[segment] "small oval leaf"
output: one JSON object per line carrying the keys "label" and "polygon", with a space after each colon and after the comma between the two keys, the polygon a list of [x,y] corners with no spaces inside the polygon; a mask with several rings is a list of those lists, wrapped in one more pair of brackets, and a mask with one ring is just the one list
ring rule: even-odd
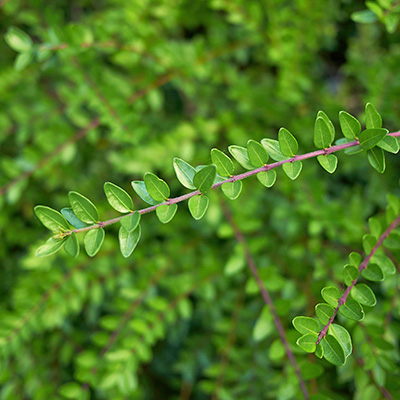
{"label": "small oval leaf", "polygon": [[288,130],[284,128],[280,128],[278,135],[280,149],[283,155],[288,157],[292,157],[297,153],[298,147],[298,143],[296,139]]}
{"label": "small oval leaf", "polygon": [[216,169],[215,165],[207,165],[196,173],[194,177],[193,182],[195,186],[200,192],[204,194],[208,192],[212,187],[214,183],[214,181],[216,177]]}
{"label": "small oval leaf", "polygon": [[170,195],[170,190],[168,184],[163,180],[159,178],[153,173],[148,172],[144,174],[144,181],[148,194],[156,201],[161,202],[167,200]]}
{"label": "small oval leaf", "polygon": [[268,161],[269,157],[269,156],[264,147],[259,143],[254,140],[249,140],[247,143],[247,147],[248,157],[252,165],[257,168],[266,165]]}
{"label": "small oval leaf", "polygon": [[110,182],[106,182],[104,185],[104,191],[106,195],[107,199],[109,203],[115,210],[119,212],[124,213],[132,212],[134,207],[132,199],[126,191],[118,186]]}
{"label": "small oval leaf", "polygon": [[66,252],[70,255],[74,257],[77,257],[79,254],[79,243],[76,235],[73,231],[70,236],[66,240],[64,248]]}
{"label": "small oval leaf", "polygon": [[77,192],[71,191],[68,195],[71,206],[75,214],[78,218],[84,222],[89,223],[95,223],[98,221],[99,217],[97,209],[94,205],[89,199]]}
{"label": "small oval leaf", "polygon": [[339,116],[339,120],[341,129],[344,136],[348,139],[352,140],[356,140],[361,131],[361,125],[359,121],[353,116],[345,111],[340,111]]}
{"label": "small oval leaf", "polygon": [[363,150],[368,150],[372,148],[376,145],[388,134],[388,130],[383,128],[372,128],[364,130],[360,133],[359,137],[359,141],[360,145]]}
{"label": "small oval leaf", "polygon": [[330,154],[326,155],[321,155],[317,157],[317,159],[320,165],[328,172],[332,174],[335,170],[336,170],[338,161],[337,157],[333,154]]}
{"label": "small oval leaf", "polygon": [[211,151],[211,157],[212,163],[216,166],[218,174],[224,177],[231,177],[234,171],[234,165],[232,161],[226,154],[219,150],[215,148],[214,147]]}
{"label": "small oval leaf", "polygon": [[282,165],[283,170],[288,177],[292,180],[295,180],[300,175],[302,168],[302,162],[300,161],[295,161],[293,162],[289,162]]}
{"label": "small oval leaf", "polygon": [[328,334],[323,338],[322,343],[321,341],[324,351],[324,358],[331,363],[337,366],[343,365],[345,362],[345,354],[343,349],[336,338],[333,336]]}
{"label": "small oval leaf", "polygon": [[149,194],[146,188],[145,182],[143,181],[133,181],[132,180],[131,185],[133,189],[139,196],[142,200],[151,205],[155,205],[160,203],[160,201],[155,201]]}
{"label": "small oval leaf", "polygon": [[299,316],[293,319],[292,323],[296,330],[302,334],[313,333],[311,334],[318,335],[319,331],[319,326],[318,322],[314,319],[309,317]]}
{"label": "small oval leaf", "polygon": [[196,195],[198,196],[191,197],[188,202],[189,211],[194,219],[198,220],[202,218],[207,210],[209,204],[209,200],[207,196],[203,195]]}
{"label": "small oval leaf", "polygon": [[156,214],[158,218],[161,222],[165,224],[171,221],[173,218],[178,208],[177,204],[173,204],[169,205],[163,205],[159,206],[156,210]]}
{"label": "small oval leaf", "polygon": [[276,175],[277,175],[275,170],[272,170],[268,171],[264,171],[257,174],[257,178],[261,184],[267,187],[268,188],[273,186],[276,181]]}
{"label": "small oval leaf", "polygon": [[235,182],[230,182],[224,183],[221,187],[222,191],[229,199],[234,200],[238,198],[242,190],[242,182],[240,181],[233,181]]}
{"label": "small oval leaf", "polygon": [[228,149],[231,154],[242,167],[246,169],[251,170],[254,168],[249,159],[247,149],[243,147],[234,145],[230,145]]}
{"label": "small oval leaf", "polygon": [[41,257],[48,256],[54,254],[60,250],[65,244],[67,238],[66,237],[61,239],[52,237],[47,240],[45,244],[41,246],[36,250],[35,254],[37,257]]}
{"label": "small oval leaf", "polygon": [[87,232],[84,238],[84,246],[87,253],[90,257],[91,257],[95,256],[100,249],[103,243],[105,235],[105,233],[104,229],[100,228],[101,229],[93,229]]}
{"label": "small oval leaf", "polygon": [[55,210],[50,208],[50,207],[38,205],[34,209],[35,214],[45,227],[49,229],[54,232],[63,231],[69,230],[70,228],[67,221],[62,214]]}
{"label": "small oval leaf", "polygon": [[129,232],[122,226],[120,227],[119,234],[119,239],[121,254],[126,258],[128,258],[132,253],[136,247],[140,239],[141,235],[141,226],[139,225],[134,231],[130,232]]}
{"label": "small oval leaf", "polygon": [[373,292],[367,285],[363,284],[358,284],[353,287],[351,291],[351,295],[353,298],[355,300],[362,304],[367,306],[372,307],[376,305],[376,300],[375,296]]}
{"label": "small oval leaf", "polygon": [[178,158],[174,158],[173,163],[174,169],[177,177],[181,184],[185,187],[192,190],[196,189],[193,183],[193,179],[196,172],[196,169],[189,164],[183,160]]}
{"label": "small oval leaf", "polygon": [[128,232],[131,232],[135,230],[138,226],[141,218],[141,214],[137,211],[130,215],[128,215],[123,217],[120,221],[121,226]]}

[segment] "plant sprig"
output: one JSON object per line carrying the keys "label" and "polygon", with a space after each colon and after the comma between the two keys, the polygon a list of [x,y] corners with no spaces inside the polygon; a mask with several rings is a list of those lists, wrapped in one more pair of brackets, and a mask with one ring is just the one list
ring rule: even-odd
{"label": "plant sprig", "polygon": [[[68,254],[76,257],[79,253],[79,242],[76,237],[77,233],[85,232],[84,245],[88,256],[94,256],[99,251],[104,240],[105,232],[102,228],[120,222],[119,239],[121,252],[124,257],[129,257],[139,242],[141,235],[140,219],[142,215],[155,211],[159,220],[163,223],[169,223],[176,214],[178,203],[188,200],[189,211],[194,219],[201,219],[205,214],[209,205],[208,192],[219,187],[228,198],[236,199],[242,191],[242,180],[255,175],[264,186],[272,187],[276,180],[276,168],[282,166],[284,172],[292,181],[301,174],[303,160],[316,157],[319,163],[327,172],[332,173],[336,170],[338,161],[335,153],[342,150],[350,154],[366,151],[368,161],[378,172],[383,173],[385,169],[384,151],[395,153],[399,152],[399,142],[400,132],[389,133],[387,129],[382,128],[382,118],[372,104],[368,103],[366,107],[366,129],[362,131],[361,125],[356,118],[344,111],[339,113],[340,126],[344,136],[332,146],[335,136],[335,128],[328,116],[322,111],[318,112],[314,128],[314,142],[318,150],[304,154],[297,155],[298,143],[294,135],[284,128],[279,129],[278,140],[270,139],[262,139],[260,143],[253,140],[248,141],[247,148],[235,145],[229,146],[230,155],[247,171],[233,176],[234,166],[229,156],[217,149],[211,149],[211,157],[213,164],[194,167],[180,158],[175,158],[173,164],[178,179],[183,186],[189,189],[197,189],[192,192],[170,199],[170,188],[166,182],[150,172],[144,174],[144,180],[131,182],[134,191],[151,206],[135,211],[132,198],[125,190],[110,182],[104,183],[104,190],[108,201],[113,208],[124,215],[105,221],[100,221],[96,206],[86,197],[74,191],[69,192],[70,208],[61,209],[61,213],[46,206],[35,206],[35,213],[44,225],[55,234],[35,252],[37,256],[52,255],[64,247]],[[276,162],[268,164],[270,158]]]}

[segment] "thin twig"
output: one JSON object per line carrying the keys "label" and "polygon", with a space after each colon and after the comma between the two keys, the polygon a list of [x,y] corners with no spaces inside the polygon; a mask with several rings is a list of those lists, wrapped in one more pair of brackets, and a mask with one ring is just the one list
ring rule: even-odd
{"label": "thin twig", "polygon": [[326,335],[328,331],[329,327],[333,322],[341,306],[346,302],[347,298],[350,293],[352,289],[356,284],[363,270],[366,268],[372,257],[385,240],[389,235],[397,226],[400,222],[400,214],[390,225],[380,237],[376,244],[368,255],[363,261],[358,268],[359,274],[357,278],[353,280],[351,284],[346,290],[342,296],[338,300],[338,305],[334,311],[332,316],[324,327],[320,332],[316,344],[318,345],[320,342]]}
{"label": "thin twig", "polygon": [[271,297],[264,284],[258,272],[256,265],[244,236],[234,220],[231,212],[226,203],[222,203],[222,209],[228,222],[231,226],[233,228],[237,241],[243,245],[245,253],[246,261],[257,284],[264,300],[268,307],[272,315],[280,337],[285,348],[286,354],[297,376],[305,399],[309,399],[309,394],[293,353],[290,349],[282,323],[281,323]]}
{"label": "thin twig", "polygon": [[[351,142],[333,146],[326,149],[319,150],[289,158],[285,160],[266,165],[256,169],[248,171],[238,175],[234,175],[227,179],[213,185],[210,190],[213,190],[221,186],[225,183],[239,181],[259,173],[272,170],[286,163],[292,163],[295,161],[299,161],[319,156],[320,155],[326,155],[359,145],[358,140]],[[134,211],[128,214],[105,221],[101,221],[95,224],[83,228],[70,230],[63,233],[64,236],[70,235],[73,231],[75,233],[84,232],[93,229],[98,229],[118,222],[127,215],[132,215],[138,211],[141,215],[152,212],[162,205],[170,205],[179,203],[197,195],[201,195],[200,190],[196,190],[189,193],[175,198],[171,198],[161,203],[139,210]],[[389,133],[388,135],[395,137],[400,137],[400,130],[399,132]]]}

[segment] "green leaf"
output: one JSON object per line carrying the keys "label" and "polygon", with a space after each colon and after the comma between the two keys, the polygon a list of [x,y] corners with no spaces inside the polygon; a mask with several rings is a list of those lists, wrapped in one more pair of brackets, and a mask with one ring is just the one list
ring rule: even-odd
{"label": "green leaf", "polygon": [[319,117],[323,118],[329,128],[332,138],[332,142],[333,142],[335,135],[335,130],[334,126],[332,122],[325,112],[321,111],[320,110],[317,114],[317,118]]}
{"label": "green leaf", "polygon": [[104,191],[106,195],[107,199],[109,203],[115,210],[119,212],[124,213],[132,212],[134,207],[132,199],[126,191],[118,186],[110,182],[106,182],[104,185]]}
{"label": "green leaf", "polygon": [[359,253],[355,252],[351,252],[349,255],[349,263],[354,266],[358,268],[361,263],[362,259],[361,255]]}
{"label": "green leaf", "polygon": [[196,195],[198,196],[191,197],[188,202],[189,211],[194,219],[198,220],[202,218],[207,210],[209,204],[209,200],[207,196],[203,195]]}
{"label": "green leaf", "polygon": [[137,211],[130,215],[124,216],[120,221],[121,226],[129,233],[134,231],[138,226],[141,218],[141,214]]}
{"label": "green leaf", "polygon": [[160,201],[155,201],[149,194],[146,188],[145,182],[143,181],[132,181],[131,184],[133,189],[139,196],[142,200],[151,205],[155,205],[160,203]]}
{"label": "green leaf", "polygon": [[247,149],[244,147],[234,145],[230,145],[228,149],[231,154],[242,167],[246,169],[251,170],[254,168],[249,159]]}
{"label": "green leaf", "polygon": [[387,238],[383,241],[384,246],[390,250],[399,250],[400,248],[400,232],[396,231],[392,231]]}
{"label": "green leaf", "polygon": [[381,18],[384,16],[384,12],[382,8],[377,4],[371,1],[367,1],[366,4],[367,7],[379,17],[377,18]]}
{"label": "green leaf", "polygon": [[327,123],[322,116],[318,116],[315,122],[314,131],[314,143],[317,148],[325,149],[329,147],[333,141],[334,140],[334,136],[331,131]]}
{"label": "green leaf", "polygon": [[214,147],[211,151],[211,155],[212,163],[216,166],[218,174],[224,177],[231,177],[234,171],[234,165],[232,161],[226,154],[219,150],[215,148]]}
{"label": "green leaf", "polygon": [[292,157],[297,153],[298,149],[298,143],[296,139],[288,130],[284,128],[280,128],[279,132],[278,133],[278,137],[280,149],[283,155],[288,157]]}
{"label": "green leaf", "polygon": [[234,200],[238,198],[242,190],[242,182],[240,181],[233,181],[235,182],[230,182],[224,183],[221,187],[222,191],[229,199]]}
{"label": "green leaf", "polygon": [[16,71],[21,71],[27,67],[34,59],[34,52],[32,51],[28,51],[30,52],[25,52],[17,55],[17,56],[14,63],[14,67]]}
{"label": "green leaf", "polygon": [[396,273],[396,269],[395,266],[390,258],[384,254],[380,255],[375,254],[371,259],[371,263],[372,262],[376,264],[381,268],[385,275],[392,275]]}
{"label": "green leaf", "polygon": [[295,328],[299,333],[304,334],[311,333],[315,335],[319,335],[319,326],[318,322],[314,319],[309,317],[299,316],[293,319],[292,323]]}
{"label": "green leaf", "polygon": [[156,214],[158,218],[161,222],[165,224],[171,221],[173,218],[176,212],[178,207],[177,204],[172,204],[170,205],[163,205],[159,206],[156,210]]}
{"label": "green leaf", "polygon": [[95,256],[100,249],[103,243],[105,237],[105,233],[104,229],[100,228],[101,229],[95,229],[89,230],[86,234],[84,238],[84,246],[87,253],[90,257],[91,257]]}
{"label": "green leaf", "polygon": [[77,257],[79,254],[79,243],[76,234],[73,232],[69,235],[65,243],[65,247],[64,248],[66,252],[70,255],[74,257]]}
{"label": "green leaf", "polygon": [[365,109],[366,128],[369,129],[377,128],[381,128],[382,126],[382,119],[380,115],[377,111],[373,104],[369,103],[367,103]]}
{"label": "green leaf", "polygon": [[82,399],[82,397],[85,393],[84,389],[83,389],[82,385],[79,384],[75,382],[64,383],[60,388],[59,391],[61,395],[68,399],[72,399],[76,400],[78,399]]}
{"label": "green leaf", "polygon": [[359,277],[359,270],[354,265],[348,264],[344,266],[343,271],[343,278],[344,282],[347,286],[351,286],[352,282]]}
{"label": "green leaf", "polygon": [[67,238],[56,238],[52,237],[47,240],[45,244],[41,246],[36,250],[35,254],[37,257],[41,257],[48,256],[54,254],[62,248],[65,244]]}
{"label": "green leaf", "polygon": [[336,170],[338,161],[337,157],[333,154],[328,154],[330,155],[321,155],[317,157],[317,159],[320,165],[328,172],[332,174],[335,170]]}
{"label": "green leaf", "polygon": [[331,286],[329,287],[325,287],[321,290],[321,294],[324,300],[329,304],[335,308],[338,306],[338,300],[341,296],[341,295],[340,291],[335,287]]}
{"label": "green leaf", "polygon": [[322,340],[322,344],[324,351],[324,358],[329,362],[337,366],[344,365],[345,361],[345,354],[343,349],[336,338],[331,335],[326,335]]}
{"label": "green leaf", "polygon": [[369,227],[370,233],[373,236],[377,239],[378,239],[382,232],[382,228],[381,224],[377,218],[375,217],[370,217],[368,220]]}
{"label": "green leaf", "polygon": [[362,276],[367,279],[371,281],[382,281],[384,280],[384,276],[383,272],[380,267],[376,264],[372,263],[369,263],[368,267],[362,271]]}
{"label": "green leaf", "polygon": [[377,239],[373,236],[369,234],[365,234],[362,239],[363,245],[364,250],[366,254],[369,254],[377,243]]}
{"label": "green leaf", "polygon": [[63,231],[69,230],[70,228],[66,219],[57,211],[50,208],[50,207],[38,205],[34,209],[35,214],[45,227],[49,229],[54,232]]}
{"label": "green leaf", "polygon": [[274,331],[274,327],[272,315],[268,307],[265,306],[263,309],[254,326],[252,334],[252,337],[255,342],[259,342],[267,337]]}
{"label": "green leaf", "polygon": [[197,172],[196,173],[194,177],[193,182],[195,186],[200,192],[204,194],[208,192],[212,187],[214,183],[214,181],[216,177],[216,169],[215,165],[208,165],[203,168]]}
{"label": "green leaf", "polygon": [[373,292],[367,285],[363,284],[357,284],[352,288],[351,293],[353,299],[364,305],[371,307],[376,305],[376,300],[375,296]]}
{"label": "green leaf", "polygon": [[147,172],[144,176],[144,181],[148,194],[156,201],[164,201],[168,199],[170,195],[170,191],[169,187],[165,181],[159,178],[153,173]]}
{"label": "green leaf", "polygon": [[302,162],[300,161],[296,161],[292,162],[289,162],[282,165],[283,170],[288,177],[293,180],[298,179],[296,178],[300,175],[302,168]]}
{"label": "green leaf", "polygon": [[352,352],[352,346],[351,337],[349,333],[345,328],[340,325],[336,324],[331,324],[329,328],[328,333],[336,338],[344,352],[345,357],[347,358]]}
{"label": "green leaf", "polygon": [[380,173],[384,173],[386,165],[385,164],[385,158],[384,153],[382,149],[378,147],[373,147],[367,151],[367,157],[369,162],[372,167]]}
{"label": "green leaf", "polygon": [[261,142],[262,146],[264,147],[271,158],[276,161],[282,161],[288,159],[288,157],[286,157],[282,154],[278,140],[270,139],[262,139]]}
{"label": "green leaf", "polygon": [[269,188],[270,187],[272,187],[276,181],[276,175],[277,175],[275,170],[271,170],[269,171],[264,171],[257,174],[257,179],[258,179],[260,183]]}
{"label": "green leaf", "polygon": [[360,133],[359,137],[359,141],[360,145],[363,150],[367,150],[373,148],[378,143],[388,134],[388,130],[383,128],[372,128],[364,130]]}
{"label": "green leaf", "polygon": [[348,139],[353,141],[357,139],[361,131],[361,125],[359,121],[353,116],[345,111],[340,111],[339,116],[339,120],[342,132],[344,136]]}
{"label": "green leaf", "polygon": [[84,222],[89,223],[96,223],[99,218],[97,209],[94,205],[89,199],[77,192],[71,191],[68,195],[70,203],[74,213],[78,218]]}
{"label": "green leaf", "polygon": [[123,257],[128,258],[132,253],[136,247],[140,239],[141,235],[141,227],[142,226],[138,225],[137,229],[133,230],[134,231],[129,232],[122,226],[120,227],[119,232],[119,237],[120,249],[123,256]]}
{"label": "green leaf", "polygon": [[87,224],[79,219],[75,214],[72,209],[73,208],[63,208],[62,210],[61,208],[61,213],[66,219],[74,228],[79,229],[89,226],[91,225]]}
{"label": "green leaf", "polygon": [[[304,380],[309,380],[317,378],[323,374],[324,372],[324,368],[320,365],[313,362],[305,361],[304,361],[299,364],[301,374]],[[314,399],[312,400],[316,400],[318,399]],[[322,397],[321,400],[323,400]]]}
{"label": "green leaf", "polygon": [[366,24],[376,22],[378,19],[376,15],[370,10],[361,10],[363,11],[358,11],[351,14],[351,18],[354,22]]}
{"label": "green leaf", "polygon": [[350,298],[348,298],[344,304],[339,308],[339,313],[345,317],[351,320],[359,321],[363,320],[365,314],[364,313],[362,306],[356,301]]}
{"label": "green leaf", "polygon": [[321,341],[317,346],[315,353],[315,356],[321,359],[322,359],[322,358],[324,354],[323,345],[322,347]]}
{"label": "green leaf", "polygon": [[315,309],[317,318],[318,318],[323,325],[324,325],[328,324],[329,320],[333,315],[334,313],[334,308],[330,305],[325,303],[321,303],[316,305]]}
{"label": "green leaf", "polygon": [[193,179],[196,172],[196,169],[189,164],[183,160],[178,158],[174,158],[173,163],[174,169],[177,177],[181,184],[185,187],[192,190],[196,189],[193,183]]}
{"label": "green leaf", "polygon": [[250,139],[247,143],[247,149],[248,157],[252,165],[257,168],[261,167],[267,164],[269,157],[269,156],[264,147],[259,143],[254,140]]}
{"label": "green leaf", "polygon": [[15,27],[10,27],[7,32],[4,38],[7,44],[14,50],[22,53],[27,52],[32,49],[33,44],[32,40],[29,35],[20,29]]}
{"label": "green leaf", "polygon": [[348,155],[352,155],[357,154],[363,151],[363,150],[360,145],[356,145],[356,146],[344,149],[344,153]]}
{"label": "green leaf", "polygon": [[377,144],[377,147],[379,147],[386,151],[391,153],[396,154],[398,153],[400,148],[398,140],[395,137],[387,135]]}
{"label": "green leaf", "polygon": [[297,339],[296,344],[305,351],[309,353],[313,353],[316,349],[316,347],[317,335],[310,333],[308,333],[304,335]]}

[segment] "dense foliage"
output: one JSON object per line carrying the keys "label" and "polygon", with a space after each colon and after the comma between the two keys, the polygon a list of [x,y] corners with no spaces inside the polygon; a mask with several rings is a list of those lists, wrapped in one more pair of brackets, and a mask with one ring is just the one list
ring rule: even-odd
{"label": "dense foliage", "polygon": [[[0,69],[0,224],[1,228],[0,313],[0,399],[285,399],[298,398],[367,399],[400,398],[399,228],[393,227],[388,238],[380,236],[400,214],[398,139],[400,111],[398,4],[391,0],[362,1],[256,1],[86,0],[57,2],[4,0],[0,4],[1,50]],[[343,118],[353,127],[358,125],[342,109],[357,117],[367,129],[355,136],[365,151],[329,154],[305,161],[284,162],[274,178],[264,175],[241,180],[240,191],[233,185],[211,190],[217,173],[225,178],[242,173],[248,162],[252,169],[277,160],[352,142]],[[171,211],[171,204],[139,218],[137,212],[104,230],[91,228],[85,235],[70,235],[70,224],[79,229],[148,207],[141,199],[159,202],[196,190],[207,195],[194,196]],[[48,257],[36,257],[50,252],[40,220],[51,230],[69,234],[49,244],[66,248]],[[347,287],[352,290],[352,305],[329,322]],[[324,351],[314,345],[319,332],[328,323],[326,335]],[[369,268],[361,260],[376,251]],[[243,162],[232,165],[223,153]],[[182,160],[194,165],[209,165],[196,171]],[[267,146],[279,143],[278,155]],[[91,257],[76,249],[83,246]],[[178,171],[192,171],[190,178]]]}

